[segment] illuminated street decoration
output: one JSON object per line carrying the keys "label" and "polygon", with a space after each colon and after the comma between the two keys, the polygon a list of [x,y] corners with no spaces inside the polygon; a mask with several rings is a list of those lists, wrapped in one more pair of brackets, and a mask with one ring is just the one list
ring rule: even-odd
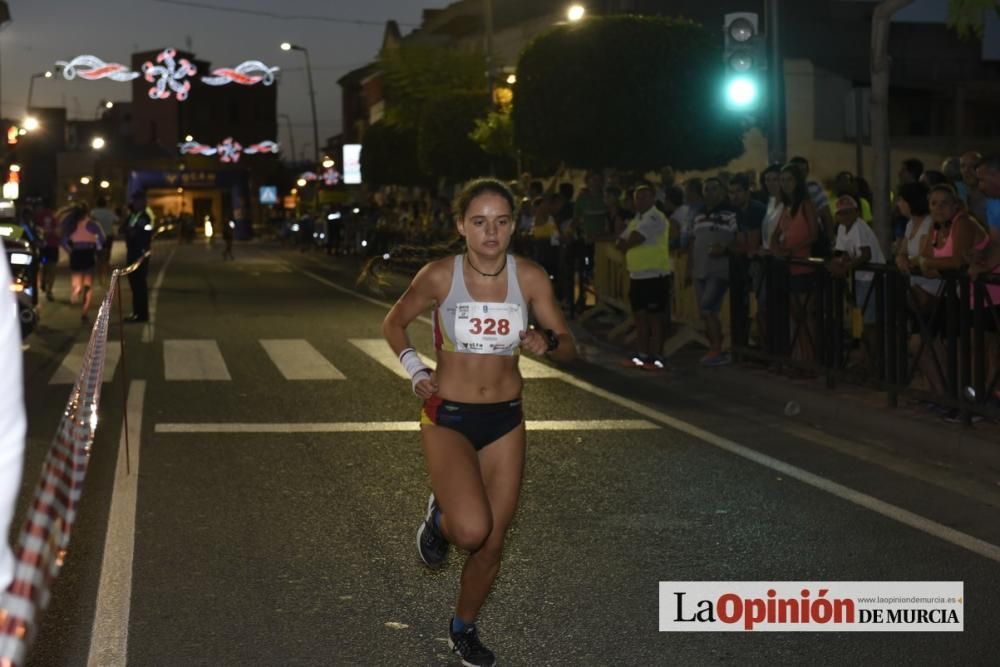
{"label": "illuminated street decoration", "polygon": [[179,144],[180,152],[183,155],[219,156],[220,161],[227,163],[237,163],[243,154],[277,154],[281,148],[277,142],[267,140],[245,147],[231,137],[227,138],[218,144],[213,146],[192,141]]}
{"label": "illuminated street decoration", "polygon": [[189,60],[182,58],[175,60],[176,49],[165,49],[156,57],[156,65],[149,60],[141,67],[147,81],[156,84],[148,90],[151,99],[168,99],[173,93],[178,101],[185,101],[191,88],[191,84],[187,77],[197,74],[197,69]]}
{"label": "illuminated street decoration", "polygon": [[115,81],[124,82],[130,81],[141,75],[126,66],[118,63],[107,63],[92,55],[80,55],[69,61],[57,61],[56,66],[67,81],[78,77],[88,80],[97,80],[107,78]]}
{"label": "illuminated street decoration", "polygon": [[318,175],[314,172],[310,171],[306,171],[299,175],[299,179],[304,180],[308,182],[316,181],[318,179]]}
{"label": "illuminated street decoration", "polygon": [[328,186],[332,186],[336,185],[340,182],[341,176],[337,170],[333,168],[328,168],[323,172],[322,176],[324,183]]}
{"label": "illuminated street decoration", "polygon": [[213,70],[213,76],[202,76],[201,81],[208,85],[219,86],[235,83],[248,86],[260,83],[267,86],[272,85],[275,80],[275,73],[280,68],[276,67],[269,67],[260,61],[252,60],[240,64],[234,68],[221,68]]}
{"label": "illuminated street decoration", "polygon": [[[147,81],[156,85],[148,90],[151,99],[167,99],[174,95],[178,101],[184,101],[192,88],[189,78],[197,75],[197,67],[187,58],[177,58],[177,49],[167,48],[158,54],[155,61],[148,61],[143,64],[140,73],[122,64],[106,62],[92,55],[80,55],[68,61],[57,61],[56,66],[66,80],[71,80],[78,77],[88,80],[109,79],[125,83],[143,75]],[[275,82],[279,67],[270,67],[258,60],[248,60],[232,68],[226,67],[214,69],[210,75],[201,77],[201,81],[207,85],[222,86],[231,83],[247,86],[259,84],[270,86]]]}

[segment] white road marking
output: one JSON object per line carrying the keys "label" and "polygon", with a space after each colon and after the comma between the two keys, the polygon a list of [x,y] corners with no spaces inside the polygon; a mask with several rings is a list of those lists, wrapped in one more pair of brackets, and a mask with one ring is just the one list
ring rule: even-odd
{"label": "white road marking", "polygon": [[583,380],[564,374],[564,381],[582,390],[586,391],[730,453],[760,465],[903,524],[1000,563],[1000,547],[911,512],[769,456],[654,409],[595,386]]}
{"label": "white road marking", "polygon": [[145,385],[143,379],[130,382],[126,410],[128,427],[129,459],[130,472],[126,471],[126,453],[124,424],[118,452],[114,484],[102,561],[89,653],[87,663],[88,667],[124,667],[126,663],[133,569],[136,505],[141,447],[140,441]]}
{"label": "white road marking", "polygon": [[[782,474],[837,497],[882,515],[892,520],[933,536],[994,561],[1000,562],[1000,547],[855,490],[766,455],[632,400],[605,390],[557,369],[553,369],[553,376],[575,387],[635,412],[713,446]],[[299,269],[303,273],[344,293],[385,308],[391,308],[391,304],[376,300],[335,284],[310,272]]]}
{"label": "white road marking", "polygon": [[[377,362],[399,377],[410,381],[409,375],[405,371],[394,353],[385,340],[381,338],[374,339],[349,339],[349,342]],[[436,367],[434,361],[418,354],[425,365],[432,369]]]}
{"label": "white road marking", "polygon": [[334,366],[317,350],[307,340],[297,339],[264,339],[259,341],[266,352],[286,380],[343,380],[347,377]]}
{"label": "white road marking", "polygon": [[164,340],[164,355],[165,377],[166,381],[185,380],[232,380],[216,340]]}
{"label": "white road marking", "polygon": [[[409,380],[408,376],[395,355],[385,340],[381,338],[373,339],[349,339],[350,343],[401,378]],[[551,367],[521,355],[519,364],[522,375],[525,379],[558,378],[559,370]],[[424,355],[418,353],[425,365],[433,370],[436,366],[435,361]]]}
{"label": "white road marking", "polygon": [[148,343],[153,341],[155,333],[155,325],[158,303],[159,292],[164,280],[167,269],[173,257],[179,247],[175,244],[159,272],[153,286],[149,299],[149,320],[143,328],[142,339],[142,343]]}
{"label": "white road marking", "polygon": [[[404,421],[366,422],[290,423],[160,423],[155,425],[155,433],[190,434],[219,433],[335,433],[358,432],[419,432],[420,425],[417,419]],[[647,420],[530,420],[525,423],[528,430],[537,431],[595,431],[656,430],[661,427]]]}
{"label": "white road marking", "polygon": [[[69,352],[62,360],[60,366],[49,381],[49,385],[68,384],[73,385],[83,365],[83,359],[88,343],[75,343]],[[106,383],[112,381],[121,355],[121,345],[119,341],[108,341],[106,347],[106,357],[103,380]]]}

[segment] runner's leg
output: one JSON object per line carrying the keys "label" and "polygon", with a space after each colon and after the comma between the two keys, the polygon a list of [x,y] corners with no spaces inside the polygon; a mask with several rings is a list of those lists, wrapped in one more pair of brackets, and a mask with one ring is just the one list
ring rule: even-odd
{"label": "runner's leg", "polygon": [[491,533],[492,521],[487,493],[483,483],[476,451],[466,438],[454,430],[434,425],[422,425],[421,431],[424,454],[431,480],[431,486],[441,513],[440,528],[449,543],[468,551],[477,550]]}
{"label": "runner's leg", "polygon": [[525,457],[525,427],[523,423],[519,426],[479,452],[479,464],[492,518],[492,528],[482,545],[470,554],[463,569],[460,590],[456,607],[456,616],[467,623],[475,620],[491,589],[498,572],[506,533],[515,513],[521,487]]}

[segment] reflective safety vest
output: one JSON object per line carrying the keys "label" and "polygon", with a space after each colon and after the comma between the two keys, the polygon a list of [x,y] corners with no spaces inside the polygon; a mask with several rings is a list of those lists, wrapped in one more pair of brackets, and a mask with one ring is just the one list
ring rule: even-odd
{"label": "reflective safety vest", "polygon": [[624,234],[624,238],[628,239],[633,231],[638,231],[639,224],[643,216],[655,215],[664,220],[664,232],[651,244],[648,239],[641,244],[629,249],[626,253],[626,262],[627,270],[631,273],[657,270],[665,275],[672,273],[672,268],[669,250],[669,222],[658,209],[652,207],[646,213],[638,215],[629,222]]}

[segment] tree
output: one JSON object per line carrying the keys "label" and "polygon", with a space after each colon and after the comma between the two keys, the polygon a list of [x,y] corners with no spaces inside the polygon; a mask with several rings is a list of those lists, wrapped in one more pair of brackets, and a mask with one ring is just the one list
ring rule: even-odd
{"label": "tree", "polygon": [[398,48],[384,50],[380,55],[380,65],[386,109],[385,118],[387,124],[401,126],[415,130],[420,124],[425,105],[457,93],[474,93],[487,94],[487,86],[485,57],[480,53],[439,47],[434,45],[417,43],[404,45]]}
{"label": "tree", "polygon": [[470,93],[454,93],[447,97],[438,97],[424,104],[417,139],[417,154],[421,170],[435,177],[456,181],[466,180],[490,172],[490,159],[470,136],[475,127],[476,119],[486,115],[490,107],[490,100],[486,94]]}
{"label": "tree", "polygon": [[720,38],[689,20],[655,17],[614,16],[589,18],[581,23],[560,26],[533,41],[519,59],[513,114],[515,144],[527,154],[558,161],[577,167],[613,167],[643,171],[669,164],[681,169],[702,169],[724,164],[744,152],[742,119],[725,112],[721,97],[723,68]]}
{"label": "tree", "polygon": [[362,172],[366,182],[376,185],[394,185],[413,186],[430,184],[430,179],[420,170],[417,155],[417,136],[415,131],[390,125],[380,121],[369,127],[365,133],[360,159]]}
{"label": "tree", "polygon": [[984,33],[986,12],[993,10],[1000,14],[1000,4],[995,0],[949,0],[948,11],[949,25],[956,30],[960,36],[974,36],[981,39]]}
{"label": "tree", "polygon": [[[873,213],[876,233],[885,248],[892,247],[893,233],[890,222],[890,137],[888,104],[891,62],[888,53],[889,30],[892,16],[901,9],[911,4],[914,0],[882,0],[873,12],[871,46],[871,126],[874,161],[873,196]],[[995,0],[948,0],[949,23],[960,35],[981,37],[984,30],[986,12],[992,10],[1000,13],[1000,4]]]}

